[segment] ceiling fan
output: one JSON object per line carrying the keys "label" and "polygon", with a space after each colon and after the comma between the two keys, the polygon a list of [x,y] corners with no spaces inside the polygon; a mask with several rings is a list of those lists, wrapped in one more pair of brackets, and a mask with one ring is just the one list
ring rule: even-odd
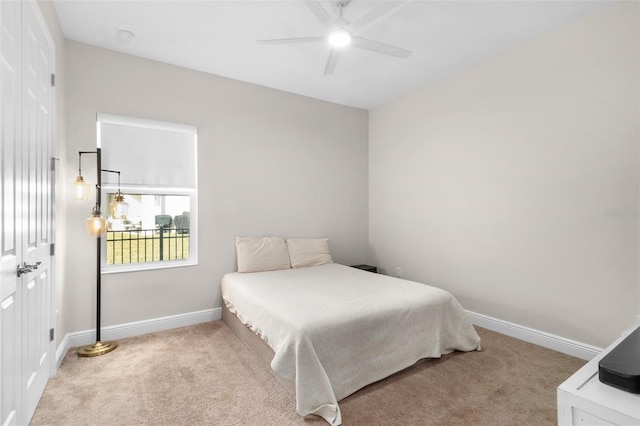
{"label": "ceiling fan", "polygon": [[349,21],[343,17],[343,8],[349,4],[352,0],[339,0],[336,4],[338,15],[334,19],[317,0],[304,2],[314,15],[328,30],[327,34],[318,36],[257,40],[261,44],[279,44],[300,43],[329,42],[331,49],[324,71],[324,75],[331,75],[334,71],[343,48],[350,46],[400,58],[406,58],[413,52],[356,35],[365,29],[376,23],[411,1],[388,1],[383,3],[375,9],[353,22]]}

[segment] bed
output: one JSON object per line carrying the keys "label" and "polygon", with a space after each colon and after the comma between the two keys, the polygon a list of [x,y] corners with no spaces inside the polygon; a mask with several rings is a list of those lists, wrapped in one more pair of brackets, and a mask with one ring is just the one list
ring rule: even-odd
{"label": "bed", "polygon": [[425,358],[437,358],[454,350],[471,351],[480,349],[480,339],[457,300],[448,292],[431,286],[373,273],[324,260],[318,264],[302,266],[294,262],[295,256],[291,255],[291,264],[298,267],[271,270],[227,273],[221,283],[225,320],[236,333],[255,334],[265,343],[252,346],[262,359],[270,360],[270,367],[295,394],[298,415],[304,416],[312,414],[320,416],[332,425],[340,425],[342,420],[338,401],[366,386],[408,367]]}

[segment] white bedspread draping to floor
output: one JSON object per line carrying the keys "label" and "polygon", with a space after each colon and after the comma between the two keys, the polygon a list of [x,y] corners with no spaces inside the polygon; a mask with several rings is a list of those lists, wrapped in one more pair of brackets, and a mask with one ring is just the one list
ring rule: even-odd
{"label": "white bedspread draping to floor", "polygon": [[332,425],[342,424],[338,401],[367,385],[412,365],[422,358],[436,358],[455,350],[468,351],[480,349],[480,339],[457,300],[448,292],[431,286],[368,272],[338,264],[329,264],[307,268],[253,273],[227,273],[222,280],[222,293],[224,302],[231,312],[263,339],[276,353],[270,367],[281,377],[295,382],[297,411],[300,415],[317,414]]}

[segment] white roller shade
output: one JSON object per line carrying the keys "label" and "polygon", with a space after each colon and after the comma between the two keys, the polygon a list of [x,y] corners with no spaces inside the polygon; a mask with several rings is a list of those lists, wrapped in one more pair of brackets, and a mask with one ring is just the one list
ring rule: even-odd
{"label": "white roller shade", "polygon": [[[102,168],[120,171],[121,186],[133,185],[196,188],[196,128],[191,126],[125,117],[106,114],[98,114],[98,146],[102,148]],[[117,184],[117,174],[103,173],[103,184]]]}

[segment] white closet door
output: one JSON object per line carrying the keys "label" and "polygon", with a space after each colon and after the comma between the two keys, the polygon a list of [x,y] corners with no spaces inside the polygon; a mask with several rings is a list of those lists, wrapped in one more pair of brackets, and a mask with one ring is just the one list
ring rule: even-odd
{"label": "white closet door", "polygon": [[0,128],[2,173],[1,177],[0,200],[1,229],[0,236],[0,363],[1,367],[0,394],[0,425],[16,425],[22,416],[20,383],[21,379],[21,340],[20,329],[21,317],[19,284],[21,280],[17,278],[16,269],[22,254],[21,216],[22,200],[20,175],[22,170],[21,121],[21,2],[0,2]]}
{"label": "white closet door", "polygon": [[[0,364],[1,371],[0,390],[0,425],[28,424],[49,377],[54,350],[48,338],[54,297],[50,249],[52,222],[52,195],[51,178],[53,90],[51,86],[54,53],[53,44],[36,3],[29,1],[0,1],[0,147],[2,171],[0,178],[1,225],[0,236]],[[17,268],[29,264],[22,275],[17,275]]]}
{"label": "white closet door", "polygon": [[51,210],[51,191],[52,124],[53,90],[51,83],[51,76],[54,70],[53,44],[35,2],[23,2],[22,31],[22,202],[23,219],[21,232],[23,260],[33,271],[22,276],[22,383],[26,406],[26,419],[31,418],[50,375],[49,342],[49,311],[54,292],[51,286],[53,282],[50,272]]}

